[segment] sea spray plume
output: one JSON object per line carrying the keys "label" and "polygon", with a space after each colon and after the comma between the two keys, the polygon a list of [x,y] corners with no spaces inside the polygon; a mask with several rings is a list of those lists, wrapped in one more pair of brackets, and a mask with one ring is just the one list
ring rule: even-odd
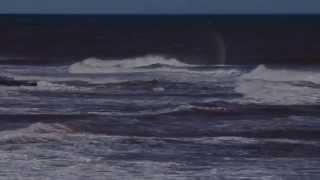
{"label": "sea spray plume", "polygon": [[218,64],[219,64],[223,65],[227,63],[227,50],[225,42],[223,35],[219,32],[217,31],[213,31],[212,35],[211,39],[212,37],[213,48],[215,49],[214,54],[215,52],[215,56],[214,56]]}

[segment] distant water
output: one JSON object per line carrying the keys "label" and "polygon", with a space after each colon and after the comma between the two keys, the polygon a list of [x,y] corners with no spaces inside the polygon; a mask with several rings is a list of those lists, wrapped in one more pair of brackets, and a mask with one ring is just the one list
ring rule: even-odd
{"label": "distant water", "polygon": [[147,16],[139,15],[37,15],[0,15],[0,64],[59,65],[68,65],[90,57],[109,60],[126,59],[148,55],[159,55],[178,59],[183,62],[191,64],[213,65],[218,64],[239,64],[243,65],[252,64],[319,64],[320,50],[320,15],[261,15],[257,16],[243,15],[151,15]]}
{"label": "distant water", "polygon": [[[139,57],[120,59],[106,59],[90,58],[67,64],[55,65],[1,65],[0,108],[0,179],[134,179],[184,179],[320,179],[320,123],[319,119],[320,77],[320,67],[308,67],[253,65],[244,66],[226,65],[196,65],[182,62],[178,59],[157,55],[149,55]],[[18,86],[12,82],[22,84]]]}

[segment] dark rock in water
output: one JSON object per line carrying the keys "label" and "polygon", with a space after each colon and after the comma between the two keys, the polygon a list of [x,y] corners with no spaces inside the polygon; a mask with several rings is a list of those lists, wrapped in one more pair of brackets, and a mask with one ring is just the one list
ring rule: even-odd
{"label": "dark rock in water", "polygon": [[33,81],[26,81],[20,80],[16,80],[12,78],[1,76],[0,77],[0,85],[9,86],[37,86],[37,82]]}

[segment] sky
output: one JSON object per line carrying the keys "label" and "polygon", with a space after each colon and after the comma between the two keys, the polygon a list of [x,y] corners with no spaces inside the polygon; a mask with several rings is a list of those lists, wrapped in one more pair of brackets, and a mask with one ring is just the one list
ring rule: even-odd
{"label": "sky", "polygon": [[0,0],[0,13],[29,13],[52,14],[314,14],[320,12],[320,0],[218,0],[140,0]]}

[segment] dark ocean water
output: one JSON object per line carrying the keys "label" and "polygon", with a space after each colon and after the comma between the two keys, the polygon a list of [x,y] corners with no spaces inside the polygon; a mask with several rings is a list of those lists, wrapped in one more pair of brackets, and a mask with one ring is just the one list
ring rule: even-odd
{"label": "dark ocean water", "polygon": [[284,17],[277,22],[287,22],[287,26],[272,26],[268,29],[253,25],[233,30],[237,23],[230,20],[209,19],[230,24],[218,26],[205,25],[208,19],[197,20],[196,27],[183,30],[190,21],[180,19],[162,22],[158,19],[152,26],[144,21],[132,24],[98,20],[92,17],[91,21],[78,19],[59,21],[41,17],[2,17],[0,35],[2,39],[0,43],[1,60],[0,97],[0,179],[95,179],[162,179],[290,179],[320,179],[320,100],[320,67],[306,64],[315,61],[317,54],[318,33],[307,25],[294,25]]}

